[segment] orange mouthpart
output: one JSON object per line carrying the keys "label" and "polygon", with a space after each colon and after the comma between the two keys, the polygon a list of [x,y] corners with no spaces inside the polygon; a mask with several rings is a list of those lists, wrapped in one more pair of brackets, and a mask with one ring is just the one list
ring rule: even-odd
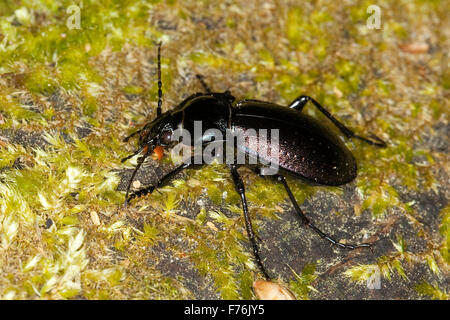
{"label": "orange mouthpart", "polygon": [[164,154],[164,148],[162,146],[158,146],[153,150],[152,159],[155,160],[161,160],[163,158]]}

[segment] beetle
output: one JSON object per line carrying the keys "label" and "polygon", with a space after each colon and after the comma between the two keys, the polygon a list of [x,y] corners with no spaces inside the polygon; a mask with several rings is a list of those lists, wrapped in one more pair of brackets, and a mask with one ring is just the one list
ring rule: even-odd
{"label": "beetle", "polygon": [[[360,136],[348,128],[327,111],[321,104],[309,96],[301,95],[286,107],[269,102],[249,99],[237,101],[230,91],[220,92],[212,92],[201,75],[196,75],[205,92],[199,92],[191,95],[172,110],[162,113],[161,50],[161,43],[158,43],[158,96],[157,117],[142,128],[125,138],[124,143],[137,134],[139,138],[139,147],[134,153],[122,160],[122,162],[138,154],[142,154],[131,176],[126,189],[125,206],[133,199],[151,193],[156,189],[168,184],[175,175],[186,169],[197,169],[206,163],[185,162],[159,179],[156,184],[130,193],[131,185],[137,172],[147,157],[156,150],[160,158],[162,148],[173,147],[173,136],[178,127],[192,132],[195,121],[200,121],[209,128],[213,128],[225,134],[227,130],[234,132],[238,130],[245,131],[252,129],[278,129],[278,172],[269,176],[275,181],[282,184],[301,222],[332,244],[347,249],[370,247],[370,243],[350,244],[339,242],[316,227],[300,208],[285,178],[286,175],[300,179],[309,184],[331,186],[341,186],[354,180],[357,174],[357,165],[354,157],[342,140],[316,119],[303,113],[303,108],[309,102],[328,118],[343,134],[347,138],[356,138],[376,147],[386,147],[386,143],[373,134],[368,137]],[[244,183],[238,171],[239,164],[234,157],[232,162],[227,162],[235,188],[240,197],[247,233],[256,263],[266,279],[271,279],[261,260],[248,210]],[[259,149],[246,140],[235,148],[244,153],[247,157],[252,155],[261,160],[258,153]],[[250,166],[257,174],[267,177],[262,172],[267,162],[258,161],[256,165]],[[212,141],[205,136],[201,136],[201,147],[206,148]]]}

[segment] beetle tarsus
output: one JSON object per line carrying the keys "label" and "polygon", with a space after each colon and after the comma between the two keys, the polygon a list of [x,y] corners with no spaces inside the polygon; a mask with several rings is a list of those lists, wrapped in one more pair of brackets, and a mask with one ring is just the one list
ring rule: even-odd
{"label": "beetle tarsus", "polygon": [[135,198],[138,198],[144,196],[148,194],[152,194],[156,187],[152,185],[152,186],[147,187],[143,189],[132,192],[128,197],[126,202],[128,202]]}
{"label": "beetle tarsus", "polygon": [[380,147],[382,148],[387,147],[387,144],[381,139],[375,135],[374,134],[370,134],[370,139],[354,134],[354,135],[350,137],[354,137],[366,142],[367,143],[374,146]]}
{"label": "beetle tarsus", "polygon": [[362,248],[366,247],[367,248],[372,246],[373,245],[367,243],[355,244],[346,244],[336,240],[323,232],[314,225],[311,222],[306,225],[316,232],[319,236],[328,241],[333,245],[337,246],[341,248],[346,249],[353,250],[358,248]]}

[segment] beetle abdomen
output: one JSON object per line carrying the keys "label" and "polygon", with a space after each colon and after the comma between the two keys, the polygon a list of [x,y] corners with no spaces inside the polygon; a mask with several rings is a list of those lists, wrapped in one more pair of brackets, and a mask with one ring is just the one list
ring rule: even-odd
{"label": "beetle abdomen", "polygon": [[234,112],[232,121],[234,130],[240,130],[244,133],[249,130],[268,129],[266,130],[278,129],[279,146],[277,154],[269,152],[259,152],[260,148],[265,144],[270,151],[270,138],[264,140],[258,139],[258,144],[246,139],[244,144],[238,145],[238,148],[251,156],[257,154],[265,161],[277,165],[281,169],[299,177],[308,182],[319,184],[336,186],[348,183],[356,177],[356,162],[352,154],[340,139],[331,133],[329,129],[313,118],[298,111],[277,105],[254,101],[249,101],[238,105]]}

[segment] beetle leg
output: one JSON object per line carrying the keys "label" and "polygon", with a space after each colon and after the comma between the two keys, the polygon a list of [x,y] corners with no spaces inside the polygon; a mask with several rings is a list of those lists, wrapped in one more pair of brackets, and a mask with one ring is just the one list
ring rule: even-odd
{"label": "beetle leg", "polygon": [[204,89],[207,93],[211,93],[211,90],[210,89],[204,80],[204,77],[202,75],[198,74],[196,74],[196,77],[200,82]]}
{"label": "beetle leg", "polygon": [[[143,189],[132,192],[128,197],[128,193],[127,192],[126,198],[125,205],[131,200],[135,198],[143,196],[153,192],[156,189],[164,186],[168,184],[176,174],[186,169],[192,168],[195,166],[202,166],[200,165],[194,164],[193,158],[192,158],[190,163],[184,163],[177,167],[173,170],[169,172],[165,175],[159,179],[155,185],[151,185]],[[130,186],[131,184],[131,179],[130,181]]]}
{"label": "beetle leg", "polygon": [[[308,219],[299,206],[289,186],[286,181],[284,176],[280,175],[273,175],[269,177],[274,178],[278,182],[282,184],[287,192],[291,202],[292,203],[302,222],[309,227],[321,237],[325,239],[334,245],[336,245],[342,248],[349,249],[354,249],[362,247],[371,247],[371,244],[365,243],[355,245],[351,244],[345,244],[341,243],[325,233],[318,228]],[[253,170],[259,175],[263,177],[268,177],[265,175],[261,175],[259,168]]]}
{"label": "beetle leg", "polygon": [[255,239],[255,235],[252,226],[251,221],[248,210],[247,202],[245,194],[245,188],[242,180],[238,172],[235,164],[230,164],[229,167],[230,168],[232,177],[236,190],[240,196],[245,220],[245,225],[248,237],[251,243],[253,251],[253,254],[260,270],[263,274],[266,279],[271,279],[264,267],[261,261],[258,248]]}
{"label": "beetle leg", "polygon": [[[148,146],[147,149],[145,151],[143,156],[142,156],[138,159],[137,164],[130,178],[129,182],[127,186],[125,200],[124,206],[126,207],[129,200],[128,196],[131,186],[132,183],[137,172],[145,160],[148,156],[150,152]],[[121,162],[124,162],[127,158],[131,158],[129,157],[122,159],[123,161]],[[140,152],[141,150],[142,149],[137,150]],[[134,153],[137,154],[138,152]]]}
{"label": "beetle leg", "polygon": [[366,138],[358,135],[341,123],[314,99],[308,96],[302,95],[293,101],[289,106],[289,108],[295,109],[299,111],[303,111],[302,110],[308,101],[311,101],[317,109],[325,115],[328,119],[332,121],[335,126],[338,127],[341,132],[348,138],[356,138],[361,140],[369,144],[374,145],[380,147],[386,147],[386,143],[378,137],[372,134],[371,133],[370,138]]}
{"label": "beetle leg", "polygon": [[277,175],[273,177],[283,185],[295,209],[303,223],[309,227],[314,231],[321,237],[325,239],[333,244],[346,249],[354,249],[362,247],[371,247],[371,244],[365,243],[355,245],[351,244],[345,244],[341,243],[323,232],[312,223],[306,216],[300,208],[297,202],[284,177],[285,176]]}
{"label": "beetle leg", "polygon": [[303,95],[294,100],[289,106],[289,108],[291,108],[297,110],[301,112],[306,104],[309,100],[307,96],[303,96]]}

